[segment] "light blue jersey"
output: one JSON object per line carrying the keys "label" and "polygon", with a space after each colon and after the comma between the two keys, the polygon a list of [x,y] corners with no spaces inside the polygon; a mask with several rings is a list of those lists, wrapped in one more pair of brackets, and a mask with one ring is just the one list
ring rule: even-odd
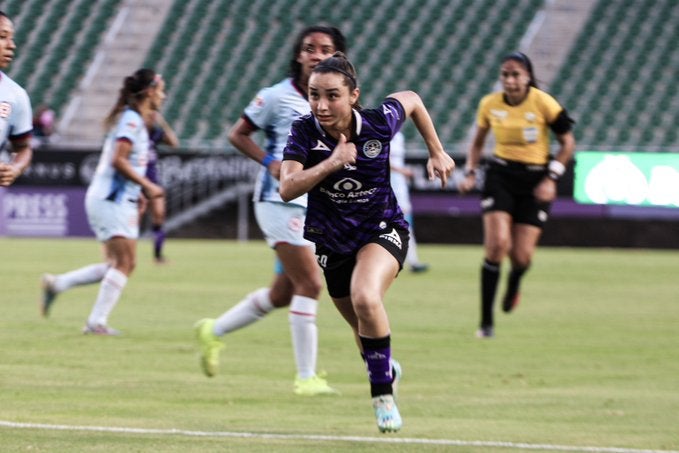
{"label": "light blue jersey", "polygon": [[4,149],[8,140],[22,136],[32,131],[32,111],[29,96],[23,88],[4,73],[0,71],[0,150]]}
{"label": "light blue jersey", "polygon": [[87,192],[87,196],[102,200],[107,200],[119,203],[126,201],[136,202],[140,196],[141,186],[125,177],[112,166],[116,142],[121,139],[129,141],[132,145],[132,149],[128,158],[135,172],[141,176],[145,175],[147,167],[149,151],[149,137],[146,125],[139,113],[131,109],[127,108],[121,115],[116,126],[110,131],[105,140],[102,153],[92,181]]}
{"label": "light blue jersey", "polygon": [[[264,131],[266,138],[265,151],[277,160],[283,160],[283,150],[287,142],[288,135],[293,121],[310,112],[310,107],[307,99],[300,89],[288,78],[275,85],[260,90],[244,111],[244,116],[255,126]],[[268,201],[284,203],[279,194],[279,182],[263,167],[258,176],[254,191],[253,201]],[[306,194],[289,202],[306,208],[307,198]]]}

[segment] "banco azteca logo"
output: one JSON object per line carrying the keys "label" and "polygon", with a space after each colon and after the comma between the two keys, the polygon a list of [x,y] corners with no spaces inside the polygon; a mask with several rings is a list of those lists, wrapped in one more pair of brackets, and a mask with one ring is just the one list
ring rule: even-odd
{"label": "banco azteca logo", "polygon": [[380,141],[374,139],[366,142],[363,146],[363,152],[367,158],[374,158],[378,156],[382,150],[382,145]]}
{"label": "banco azteca logo", "polygon": [[354,191],[362,189],[362,184],[358,181],[354,179],[350,178],[344,178],[339,181],[333,185],[333,188],[338,191]]}

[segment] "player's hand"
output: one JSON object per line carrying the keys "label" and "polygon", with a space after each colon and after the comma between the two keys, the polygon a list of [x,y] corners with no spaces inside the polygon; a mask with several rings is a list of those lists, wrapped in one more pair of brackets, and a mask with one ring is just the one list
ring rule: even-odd
{"label": "player's hand", "polygon": [[12,184],[20,175],[20,171],[14,166],[10,164],[0,163],[0,186],[8,186]]}
{"label": "player's hand", "polygon": [[149,181],[147,185],[144,188],[144,193],[149,200],[156,198],[160,198],[164,197],[165,193],[164,189],[160,186],[156,184]]}
{"label": "player's hand", "polygon": [[540,202],[552,202],[556,198],[557,192],[557,182],[549,177],[544,177],[542,181],[536,186],[533,193],[536,199]]}
{"label": "player's hand", "polygon": [[272,160],[274,161],[271,161],[267,168],[269,172],[276,180],[280,180],[280,175],[281,161],[277,160]]}
{"label": "player's hand", "polygon": [[476,186],[476,177],[475,173],[469,173],[458,185],[458,191],[462,194],[468,193],[473,190]]}
{"label": "player's hand", "polygon": [[455,162],[446,152],[441,152],[431,156],[430,156],[427,162],[427,171],[430,182],[438,178],[441,180],[441,188],[445,188],[447,184],[447,181],[455,167]]}
{"label": "player's hand", "polygon": [[344,134],[340,134],[340,137],[338,143],[332,153],[330,159],[339,169],[348,164],[350,165],[356,163],[357,151],[356,147],[354,143],[348,142]]}

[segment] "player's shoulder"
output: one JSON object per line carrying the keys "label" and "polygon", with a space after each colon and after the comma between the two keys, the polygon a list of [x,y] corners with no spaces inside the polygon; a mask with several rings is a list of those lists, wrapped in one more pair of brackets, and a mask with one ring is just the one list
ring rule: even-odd
{"label": "player's shoulder", "polygon": [[550,110],[557,110],[561,109],[560,103],[556,100],[554,96],[544,91],[532,86],[530,94],[536,104],[541,107]]}
{"label": "player's shoulder", "polygon": [[480,105],[487,105],[501,103],[503,102],[503,92],[501,91],[494,91],[483,96],[480,101]]}
{"label": "player's shoulder", "polygon": [[5,73],[0,71],[0,89],[6,93],[13,93],[20,96],[24,96],[28,99],[28,95],[25,89],[18,83],[10,77]]}

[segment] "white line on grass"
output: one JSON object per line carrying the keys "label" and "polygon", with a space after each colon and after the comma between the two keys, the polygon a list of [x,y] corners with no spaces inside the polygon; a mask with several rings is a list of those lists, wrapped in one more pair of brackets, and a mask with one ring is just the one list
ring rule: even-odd
{"label": "white line on grass", "polygon": [[521,443],[497,441],[469,441],[449,439],[428,439],[393,437],[372,437],[286,434],[216,431],[218,432],[184,430],[180,429],[157,429],[114,427],[67,425],[59,425],[32,423],[22,423],[0,420],[0,427],[65,431],[85,431],[130,434],[173,435],[193,437],[217,437],[315,441],[380,443],[399,444],[459,446],[506,448],[511,449],[603,453],[679,453],[675,450],[662,450],[634,449],[614,447],[570,446],[562,445]]}

